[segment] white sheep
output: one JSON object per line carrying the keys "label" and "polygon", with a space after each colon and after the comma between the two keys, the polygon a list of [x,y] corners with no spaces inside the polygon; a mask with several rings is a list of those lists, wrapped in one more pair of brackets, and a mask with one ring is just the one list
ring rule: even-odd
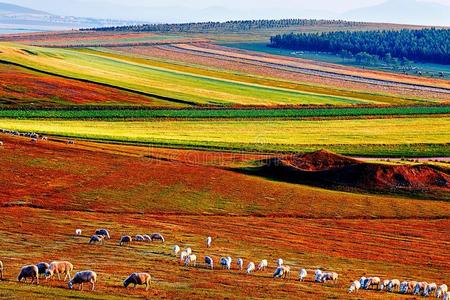
{"label": "white sheep", "polygon": [[145,234],[144,233],[143,237],[145,241],[150,242],[151,241],[151,237],[149,235]]}
{"label": "white sheep", "polygon": [[143,235],[139,235],[139,234],[135,236],[135,241],[140,242],[141,242],[145,241],[145,237],[144,239]]}
{"label": "white sheep", "polygon": [[306,269],[301,269],[299,272],[299,281],[304,281],[307,276],[307,272]]}
{"label": "white sheep", "polygon": [[180,248],[178,245],[174,245],[173,248],[173,252],[175,256],[177,256],[181,249]]}
{"label": "white sheep", "polygon": [[284,272],[284,268],[282,266],[278,266],[273,275],[273,278],[281,278],[283,276]]}
{"label": "white sheep", "polygon": [[415,295],[419,295],[421,292],[425,290],[428,284],[427,282],[420,282],[416,283],[416,284],[414,288],[413,294]]}
{"label": "white sheep", "polygon": [[119,241],[119,245],[122,246],[124,244],[128,244],[132,242],[132,237],[130,236],[122,236]]}
{"label": "white sheep", "polygon": [[385,288],[386,290],[390,282],[390,280],[383,280],[382,284],[380,286],[380,291],[383,291]]}
{"label": "white sheep", "polygon": [[90,238],[89,243],[90,244],[98,243],[103,244],[104,236],[100,235],[94,235]]}
{"label": "white sheep", "polygon": [[391,279],[387,287],[387,291],[390,292],[394,292],[394,291],[396,288],[398,292],[400,288],[400,281],[397,279]]}
{"label": "white sheep", "polygon": [[68,282],[68,287],[69,289],[73,289],[73,285],[75,284],[79,284],[79,289],[83,291],[83,285],[84,283],[88,283],[92,286],[91,287],[92,292],[95,288],[95,284],[97,280],[97,275],[94,271],[88,270],[84,271],[81,271],[76,273],[72,279]]}
{"label": "white sheep", "polygon": [[80,229],[76,229],[75,231],[75,235],[80,236],[82,234],[82,230]]}
{"label": "white sheep", "polygon": [[23,267],[22,267],[18,276],[17,279],[19,282],[23,279],[24,279],[26,283],[27,278],[31,278],[31,283],[32,285],[34,281],[38,286],[39,282],[39,274],[38,267],[35,265],[27,265]]}
{"label": "white sheep", "polygon": [[428,285],[427,286],[423,293],[423,296],[427,297],[431,295],[432,294],[436,293],[437,288],[437,284],[436,283],[432,283]]}
{"label": "white sheep", "polygon": [[349,293],[357,292],[361,287],[361,285],[360,281],[356,280],[351,284],[351,285],[348,290],[348,294]]}
{"label": "white sheep", "polygon": [[450,292],[446,292],[445,294],[444,292],[443,300],[450,300]]}
{"label": "white sheep", "polygon": [[197,258],[195,254],[191,254],[186,257],[184,265],[187,266],[191,264],[194,266],[196,266],[196,264]]}
{"label": "white sheep", "polygon": [[246,273],[249,274],[250,274],[255,271],[255,264],[253,262],[249,262],[249,264],[247,266]]}
{"label": "white sheep", "polygon": [[369,277],[365,283],[364,288],[367,289],[371,288],[376,286],[376,289],[378,289],[380,285],[381,281],[382,280],[378,277]]}
{"label": "white sheep", "polygon": [[208,248],[210,248],[212,243],[212,239],[209,235],[206,240],[207,249]]}
{"label": "white sheep", "polygon": [[184,262],[186,257],[189,255],[187,251],[185,251],[185,250],[181,252],[180,255],[180,264]]}
{"label": "white sheep", "polygon": [[158,240],[162,242],[163,243],[165,243],[165,239],[162,234],[158,233],[154,233],[150,235],[151,241],[153,242],[154,240]]}
{"label": "white sheep", "polygon": [[316,269],[315,271],[315,275],[314,280],[316,282],[320,282],[321,276],[322,278],[322,273],[323,273],[320,269]]}
{"label": "white sheep", "polygon": [[95,231],[95,235],[100,235],[104,236],[105,239],[110,239],[110,235],[108,230],[104,229],[98,229]]}
{"label": "white sheep", "polygon": [[324,283],[327,281],[333,281],[334,284],[336,284],[338,280],[338,274],[335,272],[325,272],[327,273],[323,273],[321,278],[320,281]]}
{"label": "white sheep", "polygon": [[242,258],[238,258],[237,261],[237,265],[239,270],[242,271],[243,269],[244,262]]}
{"label": "white sheep", "polygon": [[188,255],[192,254],[192,249],[189,247],[184,250]]}
{"label": "white sheep", "polygon": [[4,279],[3,278],[3,274],[4,268],[3,263],[4,262],[0,261],[0,280]]}
{"label": "white sheep", "polygon": [[363,276],[364,277],[362,277],[359,279],[360,287],[364,287],[364,285],[366,281],[367,278]]}
{"label": "white sheep", "polygon": [[443,295],[448,292],[448,286],[445,284],[443,284],[439,286],[436,292],[436,298],[441,298],[442,296]]}
{"label": "white sheep", "polygon": [[263,259],[259,264],[257,269],[258,271],[262,270],[265,270],[268,266],[268,261],[265,259]]}
{"label": "white sheep", "polygon": [[214,269],[214,263],[212,258],[208,256],[205,257],[205,262],[207,266],[211,269]]}
{"label": "white sheep", "polygon": [[282,258],[279,258],[277,261],[277,265],[278,267],[282,266],[284,262]]}
{"label": "white sheep", "polygon": [[231,268],[231,264],[232,260],[231,257],[222,257],[220,260],[220,265],[222,265],[222,268],[226,268],[228,270],[232,269]]}

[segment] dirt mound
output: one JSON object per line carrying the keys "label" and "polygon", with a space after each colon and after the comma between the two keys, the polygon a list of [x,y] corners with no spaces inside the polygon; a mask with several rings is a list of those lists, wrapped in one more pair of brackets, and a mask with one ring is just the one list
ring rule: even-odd
{"label": "dirt mound", "polygon": [[277,157],[270,159],[264,163],[262,169],[266,175],[279,178],[291,182],[300,182],[329,187],[343,187],[370,190],[389,191],[389,192],[402,190],[413,191],[450,190],[450,177],[448,173],[428,165],[410,165],[370,163],[339,155],[333,153],[325,150],[321,150],[316,152],[299,155],[293,155],[282,157]]}

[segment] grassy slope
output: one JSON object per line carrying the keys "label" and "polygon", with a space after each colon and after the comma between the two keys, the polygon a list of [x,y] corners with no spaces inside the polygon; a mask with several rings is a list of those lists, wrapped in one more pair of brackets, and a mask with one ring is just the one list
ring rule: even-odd
{"label": "grassy slope", "polygon": [[[373,155],[373,146],[376,151],[382,149],[386,152],[393,148],[392,154],[399,156],[417,155],[416,151],[408,152],[408,146],[414,149],[414,145],[427,145],[432,153],[423,152],[423,156],[448,156],[448,145],[449,141],[447,129],[450,125],[448,117],[435,118],[421,117],[408,118],[335,120],[260,120],[256,121],[234,120],[222,121],[218,120],[192,121],[152,121],[118,122],[98,121],[75,121],[63,120],[55,121],[43,120],[39,121],[29,120],[0,119],[0,128],[10,129],[63,136],[122,142],[131,142],[182,147],[191,147],[224,148],[240,150],[277,151],[295,151],[316,150],[321,148],[336,149],[333,147],[342,147],[340,152],[347,153],[346,150],[359,155]],[[384,155],[382,150],[378,155]]]}
{"label": "grassy slope", "polygon": [[[69,146],[49,141],[31,145],[26,138],[2,137],[6,144],[0,151],[0,202],[2,206],[20,201],[44,208],[3,207],[0,222],[0,257],[5,264],[7,281],[0,282],[0,296],[15,299],[27,297],[43,298],[48,297],[112,299],[120,297],[144,297],[188,299],[209,298],[260,298],[357,299],[364,297],[375,299],[398,299],[398,295],[367,291],[349,296],[346,291],[350,281],[363,275],[375,275],[387,278],[426,280],[430,282],[449,282],[449,245],[446,241],[436,248],[436,241],[445,241],[449,225],[449,203],[337,192],[265,180],[206,166],[216,160],[227,162],[238,155],[191,152],[173,152],[181,161],[163,161],[85,150],[82,142]],[[68,291],[64,282],[44,280],[39,288],[13,281],[21,265],[66,258],[74,263],[76,271],[92,268],[99,273],[97,292]],[[192,247],[202,264],[203,255],[210,255],[217,261],[222,256],[243,257],[246,263],[251,260],[257,262],[264,258],[269,260],[270,270],[249,276],[237,271],[210,270],[180,267],[170,253],[173,244]],[[128,247],[116,246],[119,235],[160,232],[166,236],[167,244],[133,244]],[[125,290],[120,284],[128,274],[137,271],[150,272],[157,280],[147,293],[142,288]],[[340,273],[340,282],[335,286],[310,283],[315,267]],[[271,278],[275,260],[281,256],[293,269],[292,280],[276,281]],[[87,246],[88,235],[101,226],[111,230],[112,239],[103,246]],[[307,283],[294,282],[298,269],[306,267],[310,274]],[[207,251],[203,241],[208,234],[214,238],[213,247]],[[73,237],[74,228],[83,228],[83,237]],[[148,149],[147,155],[157,155],[161,150]],[[367,220],[359,217],[374,217],[383,219]],[[319,219],[338,216],[345,219]],[[170,151],[164,150],[165,155],[171,156]]]}
{"label": "grassy slope", "polygon": [[49,49],[20,46],[3,45],[0,49],[1,53],[0,59],[52,73],[78,79],[82,79],[165,97],[202,104],[218,104],[223,105],[228,104],[259,105],[282,104],[351,104],[364,103],[366,101],[342,97],[324,96],[282,88],[266,86],[204,76],[161,68],[124,59],[107,57],[102,55],[62,49]]}

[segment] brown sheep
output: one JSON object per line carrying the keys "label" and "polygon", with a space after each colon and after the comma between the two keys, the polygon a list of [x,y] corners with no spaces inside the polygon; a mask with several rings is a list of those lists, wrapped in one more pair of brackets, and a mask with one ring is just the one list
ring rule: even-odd
{"label": "brown sheep", "polygon": [[123,283],[125,288],[126,288],[131,284],[133,284],[135,288],[136,286],[137,285],[145,285],[147,290],[149,289],[151,282],[151,275],[147,273],[132,273],[129,277],[125,279]]}
{"label": "brown sheep", "polygon": [[70,274],[73,270],[73,266],[70,262],[66,261],[54,261],[50,263],[49,267],[45,273],[46,279],[50,278],[55,274],[57,274],[59,280],[61,279],[60,276],[61,274],[65,274],[64,280],[64,282],[68,276],[69,280],[71,279],[71,275]]}
{"label": "brown sheep", "polygon": [[131,242],[132,242],[132,237],[130,236],[122,236],[119,242],[119,245],[122,246],[123,244],[127,244]]}
{"label": "brown sheep", "polygon": [[31,278],[31,284],[36,281],[37,286],[39,283],[39,275],[38,277],[39,272],[38,267],[35,265],[27,265],[23,267],[22,267],[17,279],[19,282],[23,279],[24,279],[26,283],[27,278]]}

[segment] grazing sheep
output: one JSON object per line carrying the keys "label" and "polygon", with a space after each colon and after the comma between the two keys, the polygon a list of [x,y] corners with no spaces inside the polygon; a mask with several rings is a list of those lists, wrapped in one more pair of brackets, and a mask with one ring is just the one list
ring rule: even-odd
{"label": "grazing sheep", "polygon": [[3,263],[4,262],[0,261],[0,280],[4,279],[3,278],[3,272],[4,270]]}
{"label": "grazing sheep", "polygon": [[73,285],[75,284],[79,284],[79,289],[83,291],[83,285],[84,283],[88,283],[92,286],[91,287],[92,292],[95,288],[95,284],[97,280],[97,274],[93,271],[88,270],[84,271],[81,271],[76,273],[72,279],[68,282],[68,287],[69,289],[73,289]]}
{"label": "grazing sheep", "polygon": [[38,139],[37,141],[37,138],[32,138],[31,137],[30,142],[34,144],[37,143]]}
{"label": "grazing sheep", "polygon": [[208,248],[210,248],[212,243],[212,239],[209,235],[206,240],[207,249]]}
{"label": "grazing sheep", "polygon": [[222,257],[220,260],[220,265],[222,265],[222,269],[226,268],[227,270],[231,270],[231,264],[232,260],[231,257],[226,257],[228,258]]}
{"label": "grazing sheep", "polygon": [[184,250],[188,255],[192,254],[192,249],[189,247]]}
{"label": "grazing sheep", "polygon": [[283,276],[284,272],[284,268],[282,266],[278,266],[273,275],[273,278],[281,278]]}
{"label": "grazing sheep", "polygon": [[428,284],[427,282],[419,282],[415,285],[413,293],[414,295],[418,295],[425,290],[425,289]]}
{"label": "grazing sheep", "polygon": [[104,236],[100,235],[95,235],[91,236],[91,237],[89,241],[89,245],[90,244],[98,243],[103,244]]}
{"label": "grazing sheep", "polygon": [[70,273],[73,271],[73,266],[70,262],[66,261],[54,261],[49,264],[49,267],[45,273],[45,275],[46,279],[50,278],[55,274],[57,274],[58,278],[59,281],[61,279],[59,275],[64,274],[65,275],[64,280],[64,282],[68,276],[69,280],[71,279]]}
{"label": "grazing sheep", "polygon": [[320,269],[316,269],[315,271],[315,275],[314,280],[316,282],[320,282],[320,280],[322,276],[322,271]]}
{"label": "grazing sheep", "polygon": [[177,256],[180,251],[180,247],[178,245],[174,245],[173,250],[174,255]]}
{"label": "grazing sheep", "polygon": [[255,264],[252,262],[250,262],[247,266],[246,273],[249,274],[251,274],[254,270],[255,272]]}
{"label": "grazing sheep", "polygon": [[383,280],[382,284],[380,286],[380,291],[383,291],[385,288],[386,290],[390,282],[390,280]]}
{"label": "grazing sheep", "polygon": [[404,293],[408,293],[410,290],[412,294],[417,283],[417,281],[409,281]]}
{"label": "grazing sheep", "polygon": [[356,280],[351,284],[351,285],[348,290],[348,294],[349,293],[357,292],[361,287],[361,285],[360,281]]}
{"label": "grazing sheep", "polygon": [[182,251],[180,254],[180,264],[184,262],[185,258],[189,255],[187,251]]}
{"label": "grazing sheep", "polygon": [[95,235],[99,235],[103,236],[106,239],[110,239],[110,235],[108,230],[104,229],[98,229],[95,231]]}
{"label": "grazing sheep", "polygon": [[282,269],[283,267],[283,278],[289,278],[291,273],[291,269],[290,266],[283,266],[285,265],[281,266]]}
{"label": "grazing sheep", "polygon": [[407,281],[403,281],[402,283],[401,281],[399,292],[405,294],[408,288],[408,286],[409,282]]}
{"label": "grazing sheep", "polygon": [[146,292],[149,288],[151,283],[151,275],[147,273],[132,273],[131,275],[124,280],[123,284],[126,289],[130,284],[133,284],[135,288],[138,285],[145,285],[146,287]]}
{"label": "grazing sheep", "polygon": [[43,137],[42,135],[41,140],[46,141],[48,141],[48,137],[44,136]]}
{"label": "grazing sheep", "polygon": [[135,241],[141,242],[145,241],[144,237],[141,235],[136,235],[135,237]]}
{"label": "grazing sheep", "polygon": [[80,229],[76,229],[75,231],[75,235],[80,236],[82,234],[82,230]]}
{"label": "grazing sheep", "polygon": [[150,235],[151,240],[152,242],[158,240],[162,242],[163,243],[165,243],[165,239],[164,238],[161,234],[157,233],[154,233]]}
{"label": "grazing sheep", "polygon": [[132,242],[132,237],[130,236],[122,236],[119,242],[119,245],[122,246],[123,244],[127,244],[131,242]]}
{"label": "grazing sheep", "polygon": [[437,285],[436,283],[432,283],[428,285],[427,286],[423,293],[423,296],[427,297],[431,295],[431,294],[435,294],[437,289]]}
{"label": "grazing sheep", "polygon": [[392,281],[391,279],[387,287],[387,291],[390,292],[394,292],[394,291],[396,288],[398,292],[400,289],[400,281],[397,279],[393,279]]}
{"label": "grazing sheep", "polygon": [[145,234],[143,235],[144,241],[150,242],[151,241],[151,237],[149,235]]}
{"label": "grazing sheep", "polygon": [[[439,286],[436,292],[436,298],[441,298],[442,296],[443,295],[448,292],[448,286],[445,284],[443,284]],[[1,267],[1,262],[0,265]]]}
{"label": "grazing sheep", "polygon": [[45,272],[48,270],[49,266],[49,264],[45,262],[43,262],[36,264],[36,265],[38,269],[38,275],[44,275],[45,277]]}
{"label": "grazing sheep", "polygon": [[197,258],[196,255],[192,254],[186,257],[184,265],[187,266],[191,264],[193,264],[193,266],[197,266],[196,265]]}
{"label": "grazing sheep", "polygon": [[378,277],[369,277],[367,280],[367,282],[365,282],[364,289],[368,289],[372,287],[375,289],[375,285],[378,290],[381,282],[381,279]]}
{"label": "grazing sheep", "polygon": [[73,145],[76,143],[72,140],[67,140],[67,144],[69,145]]}
{"label": "grazing sheep", "polygon": [[0,141],[0,146],[3,146],[4,145],[3,141]]}
{"label": "grazing sheep", "polygon": [[338,274],[335,272],[326,272],[328,273],[323,273],[321,278],[320,279],[321,282],[324,283],[327,281],[333,281],[334,284],[336,284],[338,280]]}
{"label": "grazing sheep", "polygon": [[257,269],[258,271],[263,270],[265,270],[268,266],[268,261],[265,259],[263,259],[259,264]]}
{"label": "grazing sheep", "polygon": [[299,281],[304,281],[307,276],[307,272],[306,269],[301,269],[299,272]]}
{"label": "grazing sheep", "polygon": [[446,292],[443,297],[443,300],[450,300],[450,292]]}
{"label": "grazing sheep", "polygon": [[237,261],[237,265],[239,270],[242,271],[243,269],[244,262],[242,258],[238,258]]}
{"label": "grazing sheep", "polygon": [[282,266],[284,262],[282,258],[279,258],[277,261],[277,265],[278,267]]}
{"label": "grazing sheep", "polygon": [[27,265],[23,267],[22,267],[18,276],[17,279],[19,282],[23,279],[24,279],[26,283],[27,278],[31,278],[31,284],[36,281],[37,286],[39,283],[39,275],[38,277],[39,271],[36,265]]}
{"label": "grazing sheep", "polygon": [[362,277],[359,279],[360,287],[364,287],[364,284],[367,278],[363,276],[364,277]]}
{"label": "grazing sheep", "polygon": [[214,263],[212,258],[208,256],[206,256],[204,260],[207,265],[210,269],[214,269]]}

